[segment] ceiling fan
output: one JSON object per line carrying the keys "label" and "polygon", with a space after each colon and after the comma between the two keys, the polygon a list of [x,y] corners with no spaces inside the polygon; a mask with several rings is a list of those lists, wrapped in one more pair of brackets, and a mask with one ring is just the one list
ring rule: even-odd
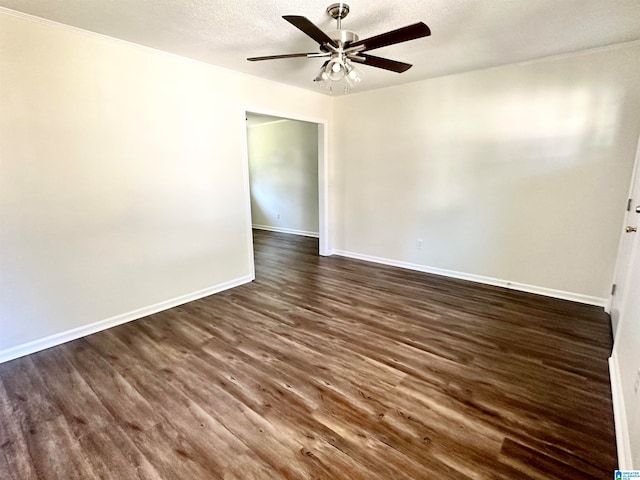
{"label": "ceiling fan", "polygon": [[250,61],[258,61],[301,57],[312,58],[327,58],[314,81],[327,85],[332,93],[332,84],[344,81],[346,94],[348,88],[357,85],[361,80],[361,76],[352,64],[356,63],[400,73],[412,68],[411,64],[370,55],[364,52],[403,42],[429,36],[431,32],[428,26],[422,22],[417,23],[368,38],[360,40],[357,34],[351,31],[341,29],[341,21],[349,14],[349,5],[341,2],[330,5],[326,10],[329,15],[337,21],[337,30],[329,33],[324,32],[304,16],[288,15],[282,17],[319,44],[319,52],[289,54],[253,57],[246,59]]}

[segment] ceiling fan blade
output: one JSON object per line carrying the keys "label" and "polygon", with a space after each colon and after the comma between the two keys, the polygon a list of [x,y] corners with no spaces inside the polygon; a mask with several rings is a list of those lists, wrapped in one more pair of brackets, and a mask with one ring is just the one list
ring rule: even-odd
{"label": "ceiling fan blade", "polygon": [[348,58],[353,61],[361,64],[401,73],[406,71],[412,67],[412,65],[407,63],[397,61],[361,53],[356,56],[349,56]]}
{"label": "ceiling fan blade", "polygon": [[348,45],[348,51],[356,47],[365,46],[361,51],[371,50],[423,37],[431,35],[431,32],[428,26],[422,22],[420,22],[391,31],[352,43]]}
{"label": "ceiling fan blade", "polygon": [[266,60],[281,59],[301,57],[318,56],[318,54],[314,52],[315,53],[301,53],[287,54],[267,56],[253,57],[247,58],[248,61],[259,61]]}
{"label": "ceiling fan blade", "polygon": [[336,42],[309,20],[305,16],[286,15],[288,16],[283,16],[283,18],[321,45],[329,44],[337,48],[338,46]]}

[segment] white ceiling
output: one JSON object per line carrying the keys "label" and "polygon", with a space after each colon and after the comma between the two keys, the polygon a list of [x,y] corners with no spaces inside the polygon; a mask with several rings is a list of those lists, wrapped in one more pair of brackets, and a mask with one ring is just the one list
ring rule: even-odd
{"label": "white ceiling", "polygon": [[[414,64],[413,68],[402,74],[362,66],[366,78],[358,90],[370,89],[465,71],[530,60],[552,55],[640,39],[640,0],[403,0],[350,0],[351,11],[342,26],[364,38],[423,20],[433,30],[430,37],[375,50],[372,54]],[[326,14],[326,7],[334,0],[241,0],[234,2],[203,0],[0,0],[0,6],[243,72],[272,80],[326,93],[312,82],[323,59],[294,59],[253,62],[245,61],[250,56],[317,51],[317,44],[282,19],[282,15],[303,15],[327,32],[335,29],[335,21]]]}

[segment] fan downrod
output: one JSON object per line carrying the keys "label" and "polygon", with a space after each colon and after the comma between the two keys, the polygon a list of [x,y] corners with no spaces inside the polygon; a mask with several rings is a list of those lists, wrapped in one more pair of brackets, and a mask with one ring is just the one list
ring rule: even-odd
{"label": "fan downrod", "polygon": [[341,2],[335,3],[330,5],[326,10],[329,15],[337,21],[337,25],[338,29],[341,29],[341,20],[345,18],[349,14],[350,8],[348,4]]}

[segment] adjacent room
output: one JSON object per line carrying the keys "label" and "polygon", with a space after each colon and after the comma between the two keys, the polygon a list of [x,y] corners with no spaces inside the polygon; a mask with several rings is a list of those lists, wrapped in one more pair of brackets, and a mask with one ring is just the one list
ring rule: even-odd
{"label": "adjacent room", "polygon": [[529,2],[490,0],[298,2],[147,2],[139,0],[0,0],[0,479],[436,479],[627,479],[640,465],[640,8],[638,0],[537,0]]}
{"label": "adjacent room", "polygon": [[319,145],[323,140],[318,124],[247,112],[247,152],[249,167],[252,229],[264,230],[319,238],[319,199],[318,164],[324,162],[324,158],[318,159]]}

